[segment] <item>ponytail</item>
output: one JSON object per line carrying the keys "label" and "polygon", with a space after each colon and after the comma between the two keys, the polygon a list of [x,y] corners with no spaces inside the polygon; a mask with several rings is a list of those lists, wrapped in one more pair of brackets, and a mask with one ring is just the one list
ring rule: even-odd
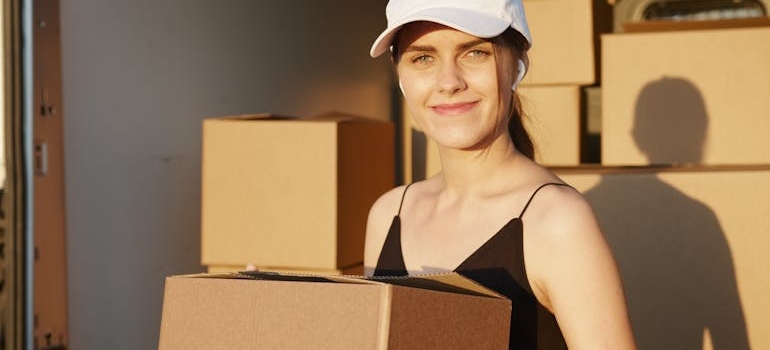
{"label": "ponytail", "polygon": [[[523,154],[528,158],[534,160],[535,154],[535,148],[533,142],[524,125],[523,121],[526,116],[523,110],[520,98],[516,89],[511,92],[510,104],[508,107],[508,116],[507,131],[509,136],[517,150]],[[523,56],[529,48],[529,43],[523,35],[512,28],[508,28],[505,32],[498,36],[494,41],[496,45],[496,54],[502,55],[505,48],[514,54],[513,63]],[[503,81],[503,77],[519,75],[517,71],[513,71],[511,66],[503,63],[508,61],[498,58],[498,71],[499,81]],[[504,93],[503,89],[511,89],[511,86],[501,86],[499,95],[503,104],[502,98],[508,93]],[[520,67],[511,65],[517,69]]]}
{"label": "ponytail", "polygon": [[523,123],[523,119],[525,115],[522,109],[521,102],[517,92],[515,90],[512,95],[509,119],[507,127],[508,133],[516,148],[520,152],[530,159],[534,161],[535,153],[535,147]]}

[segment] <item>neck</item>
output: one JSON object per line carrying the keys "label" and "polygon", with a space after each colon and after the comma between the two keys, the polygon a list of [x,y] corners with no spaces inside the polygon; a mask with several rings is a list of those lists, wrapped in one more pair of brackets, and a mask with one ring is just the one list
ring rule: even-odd
{"label": "neck", "polygon": [[480,150],[462,150],[439,148],[439,154],[442,166],[442,177],[447,191],[459,194],[463,193],[484,192],[492,191],[498,184],[497,179],[510,179],[512,168],[517,159],[525,156],[517,150],[507,134],[503,134],[492,142],[487,148]]}

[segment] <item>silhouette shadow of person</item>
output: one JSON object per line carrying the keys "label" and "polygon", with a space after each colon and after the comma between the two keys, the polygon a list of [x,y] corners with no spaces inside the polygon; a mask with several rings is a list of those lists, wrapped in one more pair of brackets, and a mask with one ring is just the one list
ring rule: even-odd
{"label": "silhouette shadow of person", "polygon": [[750,348],[742,306],[738,294],[731,252],[717,217],[708,206],[677,189],[667,179],[699,170],[676,170],[668,165],[688,163],[697,164],[701,159],[708,126],[707,112],[698,89],[686,79],[664,78],[645,85],[637,100],[632,137],[653,166],[603,174],[598,184],[584,193],[593,206],[617,261],[623,280],[632,325],[639,350],[680,349],[684,350],[709,349],[708,342],[716,350],[739,350]]}

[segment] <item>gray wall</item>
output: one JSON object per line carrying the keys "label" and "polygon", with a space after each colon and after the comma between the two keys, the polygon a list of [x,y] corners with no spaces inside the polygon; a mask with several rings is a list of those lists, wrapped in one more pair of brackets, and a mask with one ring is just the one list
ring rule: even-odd
{"label": "gray wall", "polygon": [[243,113],[268,112],[297,116],[308,116],[336,109],[379,119],[390,118],[390,73],[387,60],[368,58],[368,46],[384,24],[384,0],[351,1],[347,0],[306,1],[214,0],[67,0],[61,6],[67,212],[69,299],[69,348],[80,350],[133,350],[157,348],[164,276],[203,271],[199,263],[201,122],[203,118]]}

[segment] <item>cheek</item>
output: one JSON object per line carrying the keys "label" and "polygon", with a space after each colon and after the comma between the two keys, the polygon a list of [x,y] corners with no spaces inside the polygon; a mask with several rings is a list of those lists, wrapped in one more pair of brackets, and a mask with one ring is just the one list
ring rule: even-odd
{"label": "cheek", "polygon": [[415,77],[407,75],[399,74],[398,84],[402,94],[403,107],[404,107],[406,115],[418,130],[424,130],[424,126],[423,113],[425,112],[422,107],[427,103],[430,93],[426,86],[424,79],[416,79]]}
{"label": "cheek", "polygon": [[425,98],[430,93],[430,88],[427,79],[420,79],[408,74],[399,74],[398,84],[402,94],[407,103],[413,103]]}

